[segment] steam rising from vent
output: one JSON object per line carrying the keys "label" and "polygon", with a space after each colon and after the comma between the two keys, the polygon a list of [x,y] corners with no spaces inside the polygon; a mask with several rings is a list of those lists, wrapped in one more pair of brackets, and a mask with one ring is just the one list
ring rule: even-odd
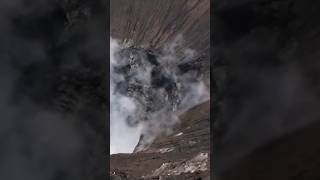
{"label": "steam rising from vent", "polygon": [[197,70],[186,71],[181,65],[190,61],[195,57],[195,52],[191,50],[186,50],[182,52],[184,58],[178,58],[176,48],[179,43],[182,39],[181,35],[176,40],[169,44],[160,51],[154,52],[150,50],[134,47],[121,47],[117,40],[110,38],[110,115],[110,154],[123,153],[132,153],[134,150],[139,151],[136,147],[139,141],[139,148],[145,147],[152,143],[157,136],[171,133],[173,126],[179,122],[178,115],[197,104],[209,99],[209,94],[207,88],[202,81]]}

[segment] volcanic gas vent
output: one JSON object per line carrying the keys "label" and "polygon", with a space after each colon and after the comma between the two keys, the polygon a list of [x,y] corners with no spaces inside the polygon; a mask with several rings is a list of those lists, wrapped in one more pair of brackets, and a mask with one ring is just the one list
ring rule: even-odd
{"label": "volcanic gas vent", "polygon": [[159,61],[156,54],[150,50],[146,50],[142,48],[129,47],[122,49],[115,55],[119,63],[114,68],[114,72],[122,76],[120,80],[116,81],[116,89],[119,93],[132,99],[133,99],[137,107],[138,117],[129,116],[127,119],[128,125],[134,126],[138,124],[138,121],[147,121],[151,114],[160,110],[171,111],[175,111],[179,105],[181,101],[179,90],[178,83],[171,69],[166,69]]}

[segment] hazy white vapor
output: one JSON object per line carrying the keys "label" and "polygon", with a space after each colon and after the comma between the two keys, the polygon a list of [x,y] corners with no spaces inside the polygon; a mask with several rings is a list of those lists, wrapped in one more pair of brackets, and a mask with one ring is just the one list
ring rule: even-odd
{"label": "hazy white vapor", "polygon": [[[122,48],[116,40],[111,37],[110,40],[110,102],[110,110],[110,154],[125,153],[132,153],[138,143],[140,136],[143,135],[143,139],[142,146],[140,148],[151,143],[159,134],[169,134],[175,124],[179,122],[178,113],[168,110],[168,108],[163,108],[155,112],[148,116],[148,121],[139,121],[138,125],[133,127],[127,124],[127,118],[132,117],[138,120],[142,112],[138,103],[132,98],[119,93],[115,88],[117,83],[123,81],[124,77],[120,74],[114,72],[114,67],[122,63],[116,56],[117,52]],[[158,57],[158,61],[162,64],[165,69],[164,70],[174,78],[180,88],[179,92],[184,93],[181,96],[181,103],[178,108],[179,113],[183,112],[197,104],[209,99],[209,94],[205,85],[192,74],[178,75],[177,65],[178,61],[176,55],[176,49],[177,45],[182,38],[179,36],[176,40],[164,47],[162,54]],[[151,69],[139,69],[136,78],[138,78],[147,84],[149,84],[151,80],[150,73]],[[184,55],[192,59],[195,54],[194,50],[185,50]],[[161,90],[157,93],[162,93]]]}
{"label": "hazy white vapor", "polygon": [[123,78],[120,74],[114,73],[113,68],[117,63],[115,56],[115,53],[120,49],[119,45],[116,40],[111,38],[110,43],[110,102],[111,106],[110,107],[110,154],[121,153],[132,153],[139,140],[141,132],[141,126],[135,127],[129,127],[126,123],[126,118],[130,115],[135,113],[136,106],[131,98],[122,95],[115,90],[115,84]]}

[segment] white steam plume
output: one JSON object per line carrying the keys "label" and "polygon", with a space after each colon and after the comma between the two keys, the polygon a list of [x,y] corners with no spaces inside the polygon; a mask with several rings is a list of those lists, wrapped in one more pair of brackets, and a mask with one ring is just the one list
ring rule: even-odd
{"label": "white steam plume", "polygon": [[110,81],[110,139],[110,154],[121,153],[131,153],[134,149],[139,140],[141,132],[141,127],[129,127],[126,123],[126,118],[130,115],[135,113],[136,107],[134,103],[133,99],[122,95],[115,90],[115,84],[123,78],[121,75],[114,72],[114,66],[118,64],[116,60],[115,56],[117,52],[120,48],[118,43],[115,39],[110,38]]}
{"label": "white steam plume", "polygon": [[[162,134],[167,134],[171,133],[173,126],[179,122],[178,117],[178,113],[181,113],[194,106],[209,99],[209,93],[206,86],[204,84],[200,79],[195,77],[196,75],[191,73],[187,73],[182,75],[178,73],[178,69],[177,64],[180,62],[176,56],[176,48],[183,37],[179,36],[178,38],[164,48],[161,53],[157,58],[160,64],[164,67],[164,71],[172,77],[173,77],[178,86],[181,102],[177,112],[171,111],[164,107],[148,115],[148,121],[140,121],[141,114],[143,114],[139,103],[136,102],[134,98],[126,96],[118,92],[116,88],[116,84],[124,80],[123,75],[115,72],[113,68],[124,62],[118,58],[117,54],[122,48],[117,40],[110,38],[110,154],[125,153],[132,153],[136,147],[139,141],[141,135],[143,135],[143,142],[140,141],[139,148],[143,148],[151,143],[158,136]],[[148,67],[144,70],[139,70],[137,77],[148,85],[151,83],[150,69]],[[194,58],[195,54],[194,50],[185,50],[183,53],[186,58],[190,59]],[[128,117],[130,117],[138,120],[137,126],[132,127],[127,122]],[[161,90],[156,93],[162,94]]]}

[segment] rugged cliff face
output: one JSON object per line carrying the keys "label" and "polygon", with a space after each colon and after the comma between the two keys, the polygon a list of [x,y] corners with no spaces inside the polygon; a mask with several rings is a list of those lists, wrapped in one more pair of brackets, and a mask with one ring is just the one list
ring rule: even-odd
{"label": "rugged cliff face", "polygon": [[[149,87],[147,82],[144,87],[153,91],[144,91],[143,95],[136,96],[140,103],[140,99],[147,95],[152,99],[158,98],[160,99],[145,107],[149,107],[149,113],[153,113],[152,109],[156,108],[160,104],[161,108],[165,107],[173,110],[179,112],[180,101],[186,96],[181,89],[185,84],[179,82],[179,77],[187,76],[190,81],[204,81],[208,89],[210,85],[209,77],[210,67],[209,49],[210,47],[210,24],[209,22],[210,4],[209,0],[200,1],[194,0],[181,1],[179,0],[168,1],[146,0],[139,1],[123,0],[110,0],[111,8],[110,21],[111,37],[120,41],[121,46],[124,50],[129,52],[138,51],[143,52],[144,59],[148,60],[147,64],[152,64],[153,72],[151,78],[152,82]],[[145,137],[142,137],[136,147],[134,153],[130,154],[117,154],[111,155],[110,167],[110,174],[113,179],[209,179],[209,137],[210,139],[209,127],[210,103],[206,102],[189,109],[181,115],[179,115],[180,122],[174,125],[172,133],[159,135],[148,147],[142,146],[142,143]],[[161,58],[166,50],[171,50],[174,45],[174,60],[168,64],[161,62]],[[165,89],[164,97],[158,95],[152,96],[151,92],[155,93],[161,89]],[[126,58],[128,66],[132,67],[134,63],[130,65],[130,58]],[[168,69],[176,73],[165,75]],[[190,50],[194,51],[193,56],[189,58]],[[132,63],[136,57],[132,54]],[[133,94],[140,92],[136,89]],[[145,67],[143,64],[136,67]],[[152,119],[157,122],[156,116]],[[132,91],[124,91],[128,94]],[[156,62],[158,57],[160,63]],[[166,95],[169,99],[165,100]],[[170,103],[161,103],[161,101]]]}
{"label": "rugged cliff face", "polygon": [[177,53],[183,55],[182,51],[188,48],[196,51],[198,56],[204,63],[204,69],[208,74],[209,70],[210,32],[210,0],[205,0],[201,1],[193,0],[182,1],[176,0],[172,1],[168,0],[161,1],[149,0],[134,1],[126,0],[118,0],[120,1],[110,0],[110,34],[113,38],[121,40],[125,46],[136,46],[148,49],[155,50],[163,48],[167,44],[173,42],[182,35],[183,43],[179,44],[177,48]]}

